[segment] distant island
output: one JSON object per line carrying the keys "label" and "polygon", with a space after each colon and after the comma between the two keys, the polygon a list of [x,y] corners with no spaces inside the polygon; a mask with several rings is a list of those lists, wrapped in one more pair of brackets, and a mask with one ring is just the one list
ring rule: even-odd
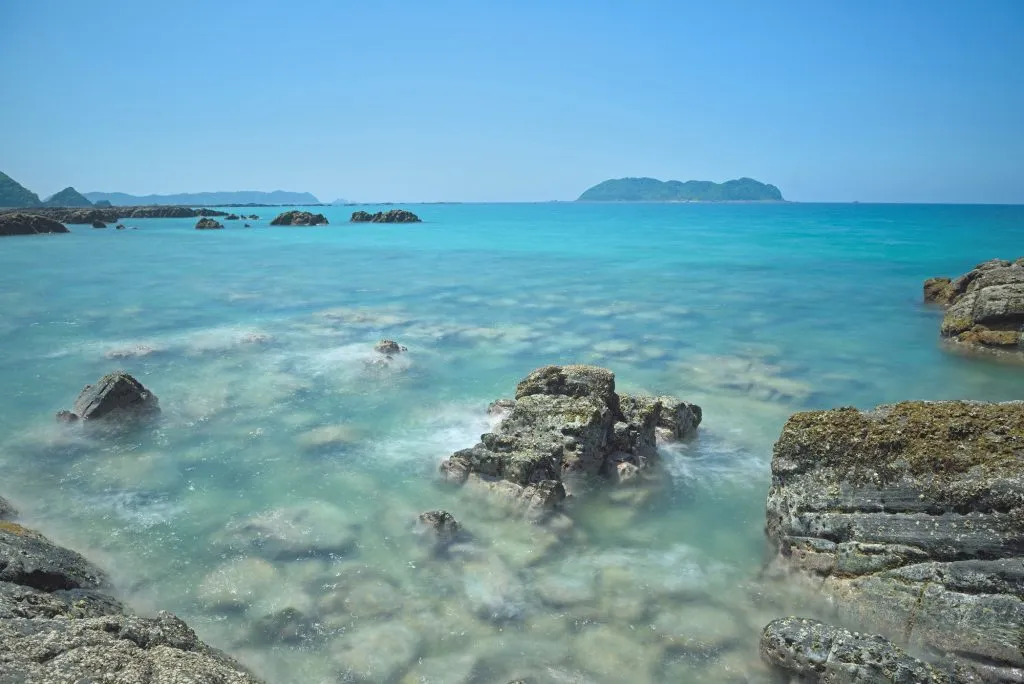
{"label": "distant island", "polygon": [[588,189],[576,201],[659,201],[663,202],[678,201],[711,202],[784,201],[781,191],[775,186],[745,177],[720,183],[692,180],[684,182],[674,180],[662,181],[652,178],[627,178],[607,180]]}
{"label": "distant island", "polygon": [[302,192],[291,192],[278,190],[269,192],[257,191],[235,191],[188,193],[138,196],[116,192],[88,192],[83,195],[93,202],[106,201],[115,206],[203,205],[210,206],[243,205],[320,205],[320,200],[310,193]]}

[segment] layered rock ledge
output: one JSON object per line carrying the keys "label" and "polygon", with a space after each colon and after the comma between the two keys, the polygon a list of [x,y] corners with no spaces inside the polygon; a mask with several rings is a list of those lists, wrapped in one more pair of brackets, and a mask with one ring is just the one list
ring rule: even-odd
{"label": "layered rock ledge", "polygon": [[203,643],[188,625],[170,613],[162,612],[151,618],[134,615],[106,592],[108,585],[106,574],[77,553],[53,543],[41,535],[7,520],[0,522],[0,681],[45,684],[61,682],[137,682],[141,684],[169,684],[173,682],[218,682],[224,684],[259,684],[259,680],[233,659]]}
{"label": "layered rock ledge", "polygon": [[980,264],[969,272],[953,280],[949,278],[931,278],[924,283],[924,301],[947,307],[940,331],[942,337],[974,348],[997,349],[1024,352],[1024,256],[1013,262],[996,259]]}
{"label": "layered rock ledge", "polygon": [[493,432],[484,434],[475,446],[455,452],[439,468],[444,479],[459,485],[471,480],[497,492],[505,499],[517,502],[532,516],[542,516],[566,498],[566,484],[572,476],[600,476],[616,481],[629,481],[646,468],[657,458],[656,438],[659,427],[667,438],[681,438],[694,433],[702,418],[700,407],[674,399],[616,394],[614,373],[592,365],[546,366],[532,372],[518,384],[514,403],[505,403],[509,411]]}
{"label": "layered rock ledge", "polygon": [[974,402],[907,402],[863,412],[850,408],[796,414],[787,422],[775,447],[772,463],[773,482],[767,500],[767,535],[778,547],[778,565],[816,579],[837,604],[841,621],[880,632],[902,643],[963,662],[985,681],[1020,681],[1024,676],[1024,402],[993,404]]}

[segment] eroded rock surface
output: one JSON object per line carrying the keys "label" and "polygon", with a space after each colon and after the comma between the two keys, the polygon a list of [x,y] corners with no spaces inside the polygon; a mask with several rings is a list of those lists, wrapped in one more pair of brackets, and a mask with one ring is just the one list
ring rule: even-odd
{"label": "eroded rock surface", "polygon": [[350,221],[354,223],[412,223],[421,222],[421,219],[413,213],[406,210],[397,209],[393,209],[385,212],[377,212],[372,214],[364,211],[357,211],[352,214]]}
{"label": "eroded rock surface", "polygon": [[924,301],[947,307],[940,331],[943,337],[970,347],[1024,352],[1024,256],[1014,262],[996,259],[980,264],[966,274],[954,280],[947,278],[931,278],[924,283]]}
{"label": "eroded rock surface", "polygon": [[204,644],[184,622],[167,612],[150,619],[128,614],[119,602],[101,591],[107,586],[105,574],[76,552],[56,545],[34,531],[3,521],[0,525],[0,681],[33,684],[52,684],[68,682],[137,682],[141,684],[170,684],[180,682],[217,682],[223,684],[258,684],[258,680],[230,657]]}
{"label": "eroded rock surface", "polygon": [[65,226],[58,222],[49,218],[37,215],[20,213],[0,214],[0,236],[28,235],[52,233],[66,233],[70,232]]}
{"label": "eroded rock surface", "polygon": [[835,598],[844,622],[876,630],[909,645],[955,655],[975,669],[998,673],[992,681],[1017,681],[1024,669],[1024,402],[993,404],[974,402],[905,402],[864,413],[852,408],[794,414],[785,426],[772,458],[773,481],[767,500],[767,534],[778,546],[780,565],[822,580],[823,590]]}
{"label": "eroded rock surface", "polygon": [[200,218],[194,227],[198,230],[216,230],[223,229],[223,225],[219,222],[212,218]]}
{"label": "eroded rock surface", "polygon": [[159,412],[159,403],[157,397],[132,376],[123,371],[116,371],[108,374],[95,383],[87,386],[82,390],[75,402],[73,412],[61,411],[57,418],[62,422],[74,422],[75,419],[92,420],[108,417],[144,417]]}
{"label": "eroded rock surface", "polygon": [[760,641],[760,654],[766,664],[800,677],[803,681],[833,684],[949,684],[960,680],[951,678],[947,673],[911,656],[882,636],[858,634],[813,620],[790,617],[773,621],[764,628]]}
{"label": "eroded rock surface", "polygon": [[[673,405],[671,418],[664,413],[664,399],[616,394],[614,373],[595,366],[544,366],[532,372],[518,384],[514,404],[501,407],[510,411],[493,432],[484,434],[477,445],[455,453],[440,466],[445,480],[461,484],[471,480],[510,501],[519,501],[526,510],[539,514],[558,505],[566,496],[564,479],[571,475],[618,477],[623,463],[642,471],[656,456],[656,428],[663,424],[675,434],[687,427],[690,434],[700,422],[700,409],[681,402]],[[686,420],[680,420],[679,411],[690,411]]]}
{"label": "eroded rock surface", "polygon": [[309,226],[324,225],[328,224],[327,218],[322,214],[315,214],[305,211],[292,210],[281,213],[271,221],[271,225],[276,226]]}

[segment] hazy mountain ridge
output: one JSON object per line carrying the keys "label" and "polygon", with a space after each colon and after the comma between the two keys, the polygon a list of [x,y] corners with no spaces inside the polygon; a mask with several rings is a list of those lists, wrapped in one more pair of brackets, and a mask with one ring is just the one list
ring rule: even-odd
{"label": "hazy mountain ridge", "polygon": [[694,201],[711,202],[734,201],[784,201],[781,191],[775,186],[745,177],[720,183],[694,180],[683,182],[674,180],[662,181],[652,178],[626,178],[606,180],[590,188],[580,195],[577,201]]}
{"label": "hazy mountain ridge", "polygon": [[83,194],[93,202],[105,200],[116,206],[197,205],[261,204],[302,205],[320,204],[320,200],[310,193],[275,190],[269,192],[259,191],[227,191],[171,194],[163,195],[155,194],[140,196],[116,192],[89,192]]}
{"label": "hazy mountain ridge", "polygon": [[49,207],[74,208],[81,208],[93,206],[92,202],[72,187],[69,186],[44,201],[43,205]]}

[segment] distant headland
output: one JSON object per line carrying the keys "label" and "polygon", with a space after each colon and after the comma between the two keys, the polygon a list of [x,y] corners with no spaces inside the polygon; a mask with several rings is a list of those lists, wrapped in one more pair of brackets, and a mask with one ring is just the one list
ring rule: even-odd
{"label": "distant headland", "polygon": [[784,201],[781,191],[775,186],[746,177],[721,183],[693,180],[683,182],[675,180],[664,181],[646,178],[627,178],[606,180],[586,190],[576,201],[663,202],[721,202]]}

